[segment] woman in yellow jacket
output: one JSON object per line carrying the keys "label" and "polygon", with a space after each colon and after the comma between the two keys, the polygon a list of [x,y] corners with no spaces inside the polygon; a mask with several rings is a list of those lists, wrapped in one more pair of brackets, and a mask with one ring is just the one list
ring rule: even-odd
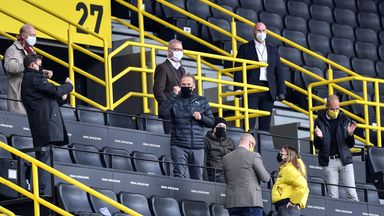
{"label": "woman in yellow jacket", "polygon": [[306,174],[306,168],[303,162],[300,158],[296,149],[288,146],[283,146],[277,156],[279,164],[279,170],[277,178],[275,183],[272,189],[272,202],[278,212],[278,216],[300,216],[300,209],[305,208],[309,193]]}

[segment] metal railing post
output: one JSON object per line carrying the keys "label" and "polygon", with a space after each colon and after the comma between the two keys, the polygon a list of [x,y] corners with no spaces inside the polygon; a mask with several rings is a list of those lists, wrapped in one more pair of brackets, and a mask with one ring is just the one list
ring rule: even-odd
{"label": "metal railing post", "polygon": [[[73,86],[73,90],[75,93],[75,83],[74,66],[74,57],[72,43],[73,43],[72,32],[72,28],[71,24],[69,24],[68,31],[68,60],[69,78],[71,79]],[[73,94],[69,94],[70,99],[70,103],[72,107],[76,107],[76,99],[74,95]]]}
{"label": "metal railing post", "polygon": [[32,163],[32,171],[33,187],[34,201],[34,210],[35,216],[40,216],[40,205],[38,201],[39,197],[39,190],[38,169],[36,164],[34,163]]}

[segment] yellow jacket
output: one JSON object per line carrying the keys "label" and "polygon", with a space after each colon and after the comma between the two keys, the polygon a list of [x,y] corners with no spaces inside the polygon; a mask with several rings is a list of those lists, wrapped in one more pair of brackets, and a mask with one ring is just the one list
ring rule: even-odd
{"label": "yellow jacket", "polygon": [[[308,200],[309,190],[306,178],[295,168],[291,162],[281,165],[277,178],[277,179],[272,189],[272,203],[276,203],[276,202],[284,199],[289,198],[293,204],[298,204],[301,208],[305,208],[307,200]],[[304,164],[300,158],[299,162],[303,170],[306,176],[306,169]]]}

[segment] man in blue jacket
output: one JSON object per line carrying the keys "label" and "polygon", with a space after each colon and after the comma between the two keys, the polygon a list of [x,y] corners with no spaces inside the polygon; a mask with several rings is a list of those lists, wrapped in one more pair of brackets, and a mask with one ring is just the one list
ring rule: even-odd
{"label": "man in blue jacket", "polygon": [[189,166],[189,173],[191,178],[202,180],[203,169],[199,166],[204,166],[204,139],[205,135],[204,131],[204,127],[212,127],[214,122],[214,118],[210,109],[207,99],[194,93],[195,85],[195,79],[193,75],[187,73],[183,75],[180,81],[180,87],[175,86],[172,93],[168,95],[167,99],[162,104],[159,111],[160,116],[170,116],[171,122],[171,155],[174,162],[181,164],[174,164],[174,176],[184,178],[186,177],[187,166],[182,164],[186,164],[197,165],[195,166]]}

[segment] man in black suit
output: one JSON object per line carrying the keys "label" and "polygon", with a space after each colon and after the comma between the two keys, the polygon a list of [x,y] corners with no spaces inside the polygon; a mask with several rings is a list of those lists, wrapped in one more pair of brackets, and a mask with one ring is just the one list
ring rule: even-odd
{"label": "man in black suit", "polygon": [[[285,80],[280,60],[280,57],[276,49],[270,44],[265,41],[266,37],[266,24],[259,22],[254,25],[254,40],[240,46],[238,51],[237,58],[240,58],[264,62],[268,63],[268,67],[264,67],[256,69],[247,70],[247,80],[248,84],[264,86],[269,88],[269,92],[254,93],[248,95],[248,107],[252,109],[257,109],[271,112],[275,99],[280,101],[285,99],[285,86],[284,82]],[[271,116],[267,116],[265,117],[259,117],[259,130],[269,131]],[[242,82],[242,72],[236,72],[234,78],[234,82]],[[254,129],[256,119],[252,118],[249,125],[251,130]],[[242,90],[242,87],[235,87],[235,90]],[[241,66],[238,63],[237,66]]]}
{"label": "man in black suit", "polygon": [[[162,103],[166,100],[167,96],[172,92],[174,88],[178,91],[180,90],[180,81],[181,77],[185,74],[185,69],[181,65],[181,60],[183,56],[183,49],[182,42],[178,40],[174,39],[168,43],[168,49],[167,60],[157,66],[155,70],[153,91],[155,98],[158,103],[158,107],[160,107]],[[166,121],[163,124],[165,133],[170,133],[170,123]]]}

